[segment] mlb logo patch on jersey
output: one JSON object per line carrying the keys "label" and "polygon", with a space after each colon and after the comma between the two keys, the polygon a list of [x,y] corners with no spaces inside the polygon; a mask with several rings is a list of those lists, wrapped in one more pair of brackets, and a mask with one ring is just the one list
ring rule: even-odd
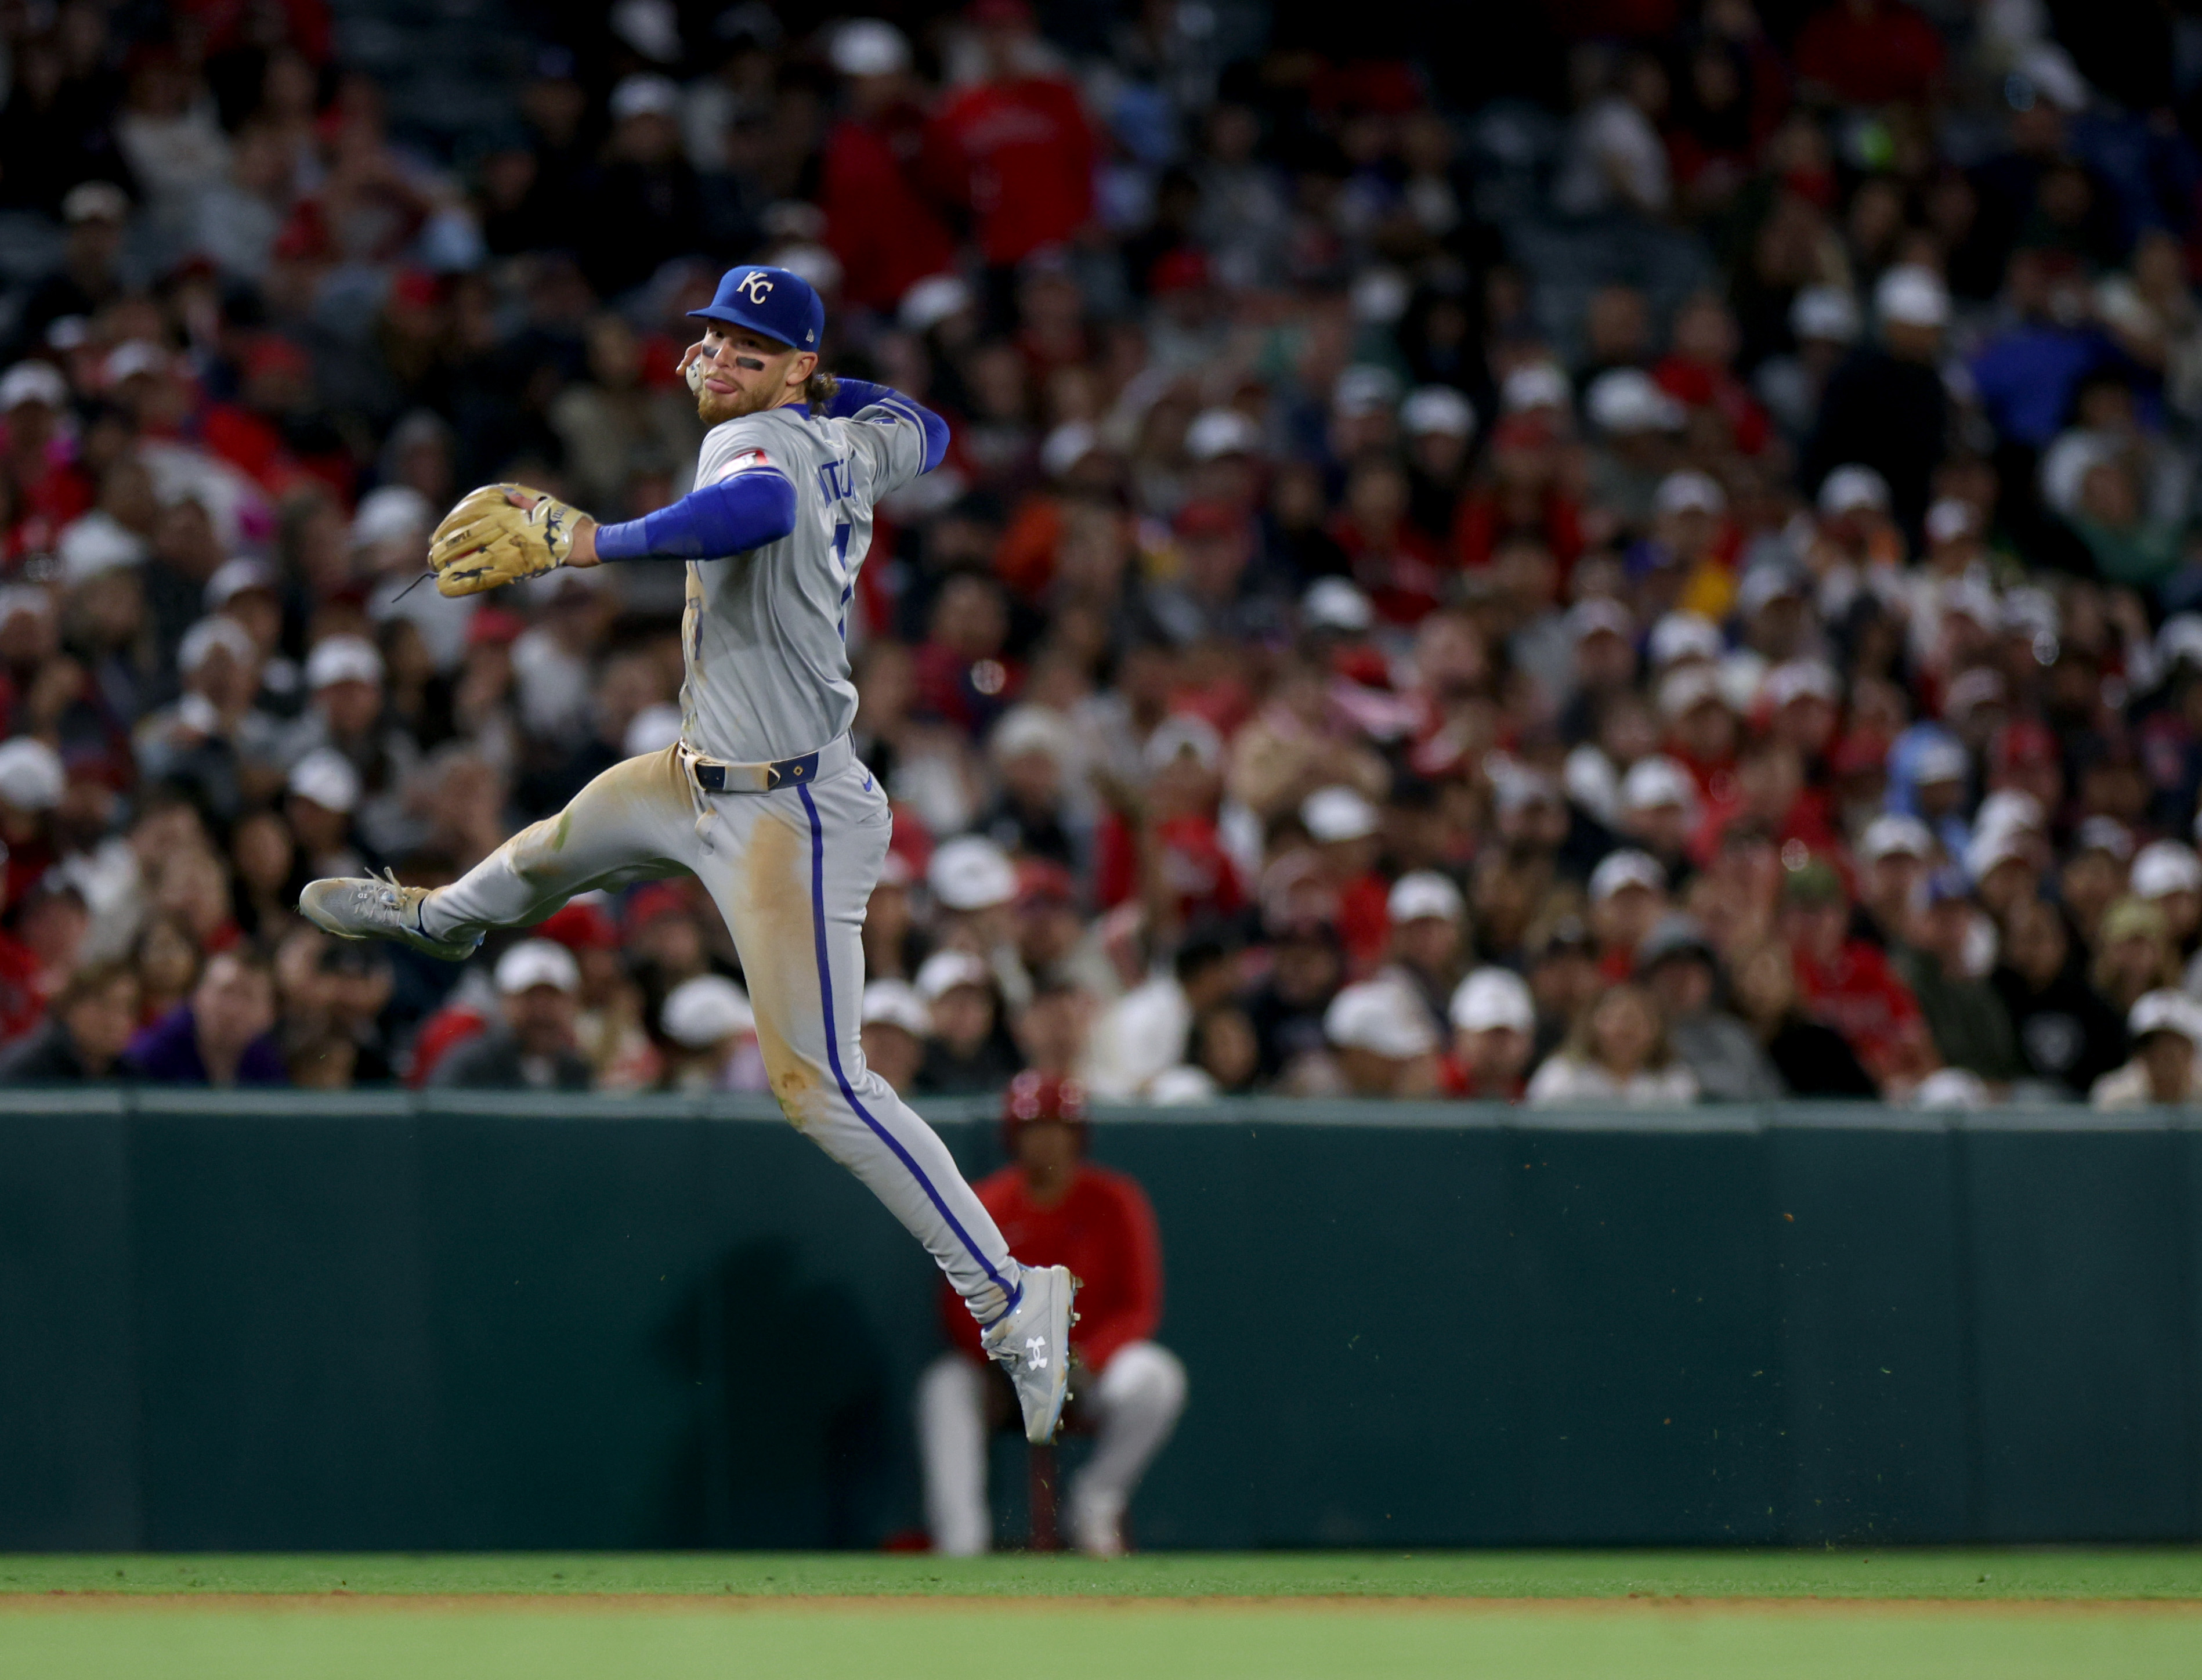
{"label": "mlb logo patch on jersey", "polygon": [[773,466],[766,452],[762,450],[750,450],[739,454],[727,463],[717,474],[715,481],[722,481],[738,474]]}

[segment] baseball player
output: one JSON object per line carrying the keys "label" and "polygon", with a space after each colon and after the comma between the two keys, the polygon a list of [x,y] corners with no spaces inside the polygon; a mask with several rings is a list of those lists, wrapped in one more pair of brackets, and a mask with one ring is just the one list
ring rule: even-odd
{"label": "baseball player", "polygon": [[948,438],[945,421],[892,388],[816,374],[825,311],[811,286],[786,269],[760,266],[727,271],[681,364],[708,425],[692,493],[645,518],[609,526],[526,486],[488,485],[464,497],[435,532],[428,559],[442,594],[473,594],[564,566],[656,559],[686,563],[682,738],[671,748],[614,765],[556,816],[525,828],[459,881],[432,891],[359,877],[316,880],[301,894],[301,913],[343,938],[388,937],[449,961],[468,958],[488,928],[533,925],[582,892],[692,871],[710,892],[734,935],[772,1090],[787,1119],[864,1182],[927,1248],[981,1329],[984,1350],[1012,1376],[1031,1441],[1051,1440],[1064,1402],[1075,1280],[1066,1267],[1021,1267],[936,1135],[866,1064],[859,1042],[864,909],[886,853],[892,821],[886,796],[849,742],[857,698],[845,651],[846,619],[880,499],[940,463]]}

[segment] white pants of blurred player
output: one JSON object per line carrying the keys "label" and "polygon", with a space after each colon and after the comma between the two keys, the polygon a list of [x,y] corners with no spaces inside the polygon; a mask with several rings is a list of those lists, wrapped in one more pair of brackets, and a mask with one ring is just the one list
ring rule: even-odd
{"label": "white pants of blurred player", "polygon": [[[1173,1431],[1186,1400],[1186,1376],[1181,1361],[1168,1349],[1150,1341],[1132,1341],[1120,1347],[1098,1376],[1075,1382],[1075,1408],[1095,1436],[1094,1450],[1069,1487],[1066,1512],[1068,1536],[1080,1551],[1109,1557],[1123,1552],[1122,1518],[1139,1478]],[[987,1442],[1007,1395],[998,1375],[963,1354],[949,1353],[927,1367],[917,1387],[916,1417],[928,1527],[935,1551],[950,1555],[974,1555],[989,1550],[993,1536],[986,1490]]]}

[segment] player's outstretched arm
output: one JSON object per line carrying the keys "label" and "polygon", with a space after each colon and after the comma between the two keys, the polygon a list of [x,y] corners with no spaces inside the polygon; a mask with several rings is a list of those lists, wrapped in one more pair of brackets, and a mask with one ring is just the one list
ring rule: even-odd
{"label": "player's outstretched arm", "polygon": [[794,529],[796,508],[794,487],[778,469],[759,465],[715,482],[639,519],[595,527],[578,535],[574,547],[577,557],[586,548],[587,557],[570,563],[652,557],[699,559],[739,554],[786,537]]}

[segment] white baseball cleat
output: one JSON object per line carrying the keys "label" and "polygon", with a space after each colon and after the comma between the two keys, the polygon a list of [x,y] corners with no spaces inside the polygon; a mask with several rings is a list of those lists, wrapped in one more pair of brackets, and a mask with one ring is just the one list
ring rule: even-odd
{"label": "white baseball cleat", "polygon": [[985,1331],[981,1340],[989,1358],[1003,1365],[1011,1378],[1021,1406],[1027,1441],[1042,1446],[1054,1440],[1068,1392],[1070,1325],[1077,1321],[1072,1303],[1080,1283],[1065,1266],[1024,1269],[1017,1306]]}
{"label": "white baseball cleat", "polygon": [[303,889],[299,903],[300,912],[324,931],[350,940],[377,937],[396,940],[428,955],[447,961],[462,961],[470,957],[483,941],[480,933],[440,940],[427,934],[421,925],[421,910],[429,889],[401,886],[392,871],[386,871],[388,879],[343,877],[316,880]]}

